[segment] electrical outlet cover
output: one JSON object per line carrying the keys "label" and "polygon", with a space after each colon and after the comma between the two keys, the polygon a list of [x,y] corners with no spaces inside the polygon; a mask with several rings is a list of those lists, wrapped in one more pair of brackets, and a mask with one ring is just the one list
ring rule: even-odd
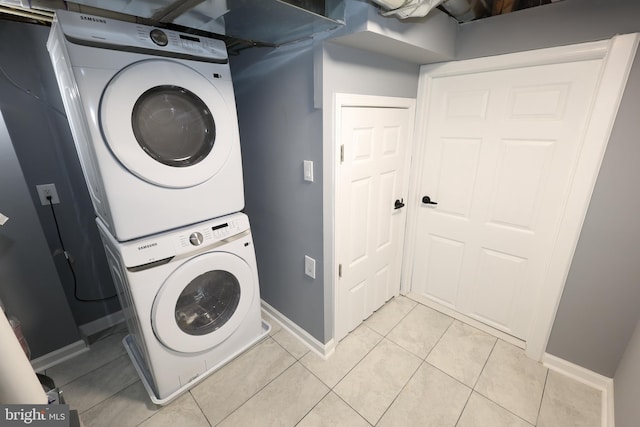
{"label": "electrical outlet cover", "polygon": [[36,185],[36,187],[40,201],[43,206],[49,205],[50,201],[46,198],[51,195],[51,204],[56,204],[60,203],[59,197],[56,189],[55,184],[51,183],[52,184],[48,184]]}

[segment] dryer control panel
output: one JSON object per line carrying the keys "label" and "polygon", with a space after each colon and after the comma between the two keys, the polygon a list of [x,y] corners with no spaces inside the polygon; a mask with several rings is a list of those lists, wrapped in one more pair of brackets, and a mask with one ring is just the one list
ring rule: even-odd
{"label": "dryer control panel", "polygon": [[56,14],[56,20],[61,27],[66,39],[71,43],[109,49],[115,49],[137,53],[147,53],[162,56],[162,51],[168,56],[209,62],[222,63],[228,62],[228,56],[225,43],[221,40],[138,24],[73,12],[58,10]]}
{"label": "dryer control panel", "polygon": [[126,267],[135,267],[163,261],[168,261],[174,257],[216,246],[216,244],[224,244],[226,240],[251,229],[248,218],[244,213],[237,213],[231,215],[200,223],[148,237],[118,244]]}

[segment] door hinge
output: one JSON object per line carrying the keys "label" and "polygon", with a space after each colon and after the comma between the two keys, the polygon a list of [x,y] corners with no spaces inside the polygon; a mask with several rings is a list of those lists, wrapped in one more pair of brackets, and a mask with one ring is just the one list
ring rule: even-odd
{"label": "door hinge", "polygon": [[344,145],[341,145],[340,148],[340,163],[343,163],[344,161]]}
{"label": "door hinge", "polygon": [[340,263],[338,266],[338,275],[340,279],[342,276],[342,266]]}

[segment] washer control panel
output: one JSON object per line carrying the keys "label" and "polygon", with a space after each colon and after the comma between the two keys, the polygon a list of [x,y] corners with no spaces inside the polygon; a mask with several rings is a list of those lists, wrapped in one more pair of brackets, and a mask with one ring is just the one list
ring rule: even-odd
{"label": "washer control panel", "polygon": [[251,229],[248,218],[244,213],[236,213],[231,215],[152,236],[119,244],[126,267],[138,266],[162,260],[167,260],[177,256],[187,254],[210,246],[215,247],[216,242],[224,246],[224,240]]}
{"label": "washer control panel", "polygon": [[207,245],[220,241],[240,233],[249,228],[248,220],[244,214],[236,214],[220,219],[211,221],[194,226],[194,228],[187,230],[183,233],[179,234],[177,238],[180,253],[185,249],[192,248],[196,246]]}

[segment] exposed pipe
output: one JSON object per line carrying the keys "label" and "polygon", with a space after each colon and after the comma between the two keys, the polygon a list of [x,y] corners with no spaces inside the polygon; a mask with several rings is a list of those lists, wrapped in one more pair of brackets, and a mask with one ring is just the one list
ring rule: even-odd
{"label": "exposed pipe", "polygon": [[0,12],[16,16],[24,17],[41,21],[45,21],[50,23],[54,21],[53,20],[54,13],[50,12],[33,9],[26,9],[19,7],[10,6],[5,4],[0,4]]}
{"label": "exposed pipe", "polygon": [[371,0],[387,9],[387,11],[381,13],[382,16],[386,16],[397,15],[399,18],[404,19],[412,17],[424,17],[434,8],[440,4],[444,0]]}

